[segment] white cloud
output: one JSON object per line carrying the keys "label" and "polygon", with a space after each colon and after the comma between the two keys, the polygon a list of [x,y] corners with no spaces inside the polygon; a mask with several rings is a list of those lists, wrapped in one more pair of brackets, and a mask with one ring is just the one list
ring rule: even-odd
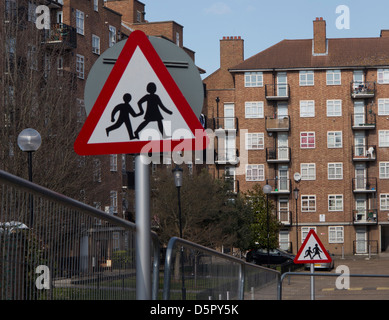
{"label": "white cloud", "polygon": [[211,6],[205,9],[205,13],[208,14],[223,15],[228,14],[232,12],[232,9],[226,4],[222,2],[216,2]]}

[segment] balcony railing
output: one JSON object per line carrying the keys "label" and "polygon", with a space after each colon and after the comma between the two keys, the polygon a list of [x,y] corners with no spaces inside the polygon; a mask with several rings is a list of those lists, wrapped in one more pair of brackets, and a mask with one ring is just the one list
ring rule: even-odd
{"label": "balcony railing", "polygon": [[375,161],[376,159],[376,146],[374,145],[356,145],[352,147],[352,155],[353,161]]}
{"label": "balcony railing", "polygon": [[235,148],[226,148],[222,149],[222,148],[216,153],[216,157],[215,162],[218,164],[237,164],[238,162],[238,150]]}
{"label": "balcony railing", "polygon": [[266,159],[268,163],[286,163],[290,162],[290,148],[288,147],[280,147],[276,148],[266,148]]}
{"label": "balcony railing", "polygon": [[353,223],[355,225],[369,225],[374,224],[372,225],[378,224],[378,218],[377,209],[355,209],[357,210],[353,210],[353,218],[354,216]]}
{"label": "balcony railing", "polygon": [[368,130],[375,129],[376,125],[376,114],[372,112],[369,112],[365,113],[356,113],[351,115],[352,129],[357,130]]}
{"label": "balcony railing", "polygon": [[279,210],[277,213],[278,220],[282,225],[286,226],[290,226],[292,223],[292,211],[283,210]]}
{"label": "balcony railing", "polygon": [[290,128],[290,117],[288,116],[284,116],[280,118],[266,117],[266,124],[265,122],[266,130],[269,132],[288,132]]}
{"label": "balcony railing", "polygon": [[362,178],[353,178],[352,180],[352,184],[353,192],[356,193],[376,193],[377,191],[377,178],[364,178],[360,177]]}
{"label": "balcony railing", "polygon": [[217,118],[213,118],[213,129],[216,130],[236,130],[237,133],[238,131],[238,118],[236,117],[215,117]]}
{"label": "balcony railing", "polygon": [[271,84],[266,84],[265,87],[265,95],[267,100],[288,100],[290,96],[290,86],[287,84],[275,84],[277,85]]}
{"label": "balcony railing", "polygon": [[352,82],[351,85],[351,97],[355,99],[370,98],[374,97],[375,95],[375,82]]}
{"label": "balcony railing", "polygon": [[73,48],[73,49],[77,47],[77,39],[76,28],[70,26],[62,23],[56,23],[51,25],[49,30],[44,30],[44,42],[47,44],[61,44],[69,48]]}
{"label": "balcony railing", "polygon": [[266,180],[266,184],[270,185],[272,187],[272,191],[271,194],[290,194],[291,188],[291,181],[290,179],[282,178],[276,178],[274,179],[268,179]]}

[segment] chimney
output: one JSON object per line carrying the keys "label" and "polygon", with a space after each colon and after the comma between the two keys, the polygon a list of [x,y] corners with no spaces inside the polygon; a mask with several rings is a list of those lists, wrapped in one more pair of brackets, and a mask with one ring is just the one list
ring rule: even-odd
{"label": "chimney", "polygon": [[314,48],[313,53],[316,54],[325,54],[327,53],[326,40],[326,22],[322,17],[320,18],[316,18],[316,19],[313,23],[313,42]]}
{"label": "chimney", "polygon": [[239,36],[225,36],[220,42],[220,68],[226,70],[244,61],[244,43],[243,39]]}
{"label": "chimney", "polygon": [[380,37],[383,38],[389,38],[389,30],[381,30],[381,32]]}

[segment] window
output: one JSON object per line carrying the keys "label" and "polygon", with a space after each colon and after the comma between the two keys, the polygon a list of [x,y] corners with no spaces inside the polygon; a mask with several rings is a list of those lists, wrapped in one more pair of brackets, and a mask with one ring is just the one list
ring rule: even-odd
{"label": "window", "polygon": [[377,78],[377,82],[380,84],[389,84],[389,69],[378,69]]}
{"label": "window", "polygon": [[263,73],[261,72],[245,72],[244,80],[245,82],[245,87],[262,87],[263,85]]}
{"label": "window", "polygon": [[316,210],[316,196],[314,195],[302,195],[301,198],[301,211],[304,212],[315,212]]}
{"label": "window", "polygon": [[[37,49],[35,46],[31,45],[29,45],[28,48],[27,57],[30,68],[30,69],[34,70],[38,70],[38,60]],[[11,51],[10,52],[11,54]]]}
{"label": "window", "polygon": [[329,117],[342,116],[342,100],[327,100],[327,116]]}
{"label": "window", "polygon": [[110,171],[112,172],[116,172],[117,170],[117,154],[111,154],[110,157]]}
{"label": "window", "polygon": [[379,165],[379,178],[382,179],[389,179],[389,162],[380,162]]}
{"label": "window", "polygon": [[389,99],[378,99],[378,115],[389,115]]}
{"label": "window", "polygon": [[300,167],[301,169],[301,179],[304,180],[316,180],[316,168],[315,163],[301,163]]}
{"label": "window", "polygon": [[84,35],[84,12],[81,11],[77,9],[76,12],[76,25],[77,33],[83,35]]}
{"label": "window", "polygon": [[110,213],[115,214],[119,213],[118,212],[118,206],[117,191],[110,191]]}
{"label": "window", "polygon": [[31,22],[35,23],[36,21],[37,16],[36,11],[37,5],[33,3],[29,2],[28,5],[28,21]]}
{"label": "window", "polygon": [[343,211],[343,195],[328,195],[328,210],[331,211]]}
{"label": "window", "polygon": [[380,210],[389,210],[389,194],[380,194]]}
{"label": "window", "polygon": [[264,149],[264,134],[262,133],[246,133],[246,149],[249,150]]}
{"label": "window", "polygon": [[303,148],[315,148],[315,132],[301,132],[300,135],[300,147]]}
{"label": "window", "polygon": [[92,52],[96,54],[100,54],[100,38],[98,36],[94,35],[92,35]]}
{"label": "window", "polygon": [[326,73],[326,79],[327,85],[341,85],[341,71],[339,70],[328,70]]}
{"label": "window", "polygon": [[301,227],[301,233],[302,237],[301,238],[301,242],[305,242],[304,241],[306,238],[309,232],[309,231],[313,229],[316,233],[316,227]]}
{"label": "window", "polygon": [[245,102],[245,118],[263,118],[264,116],[264,110],[263,105],[264,105],[262,101],[258,101],[256,102]]}
{"label": "window", "polygon": [[246,165],[246,181],[264,181],[264,165],[260,164],[253,164],[249,165],[250,164]]}
{"label": "window", "polygon": [[327,132],[327,147],[330,148],[342,148],[342,132],[340,131],[336,131],[334,132]]}
{"label": "window", "polygon": [[379,147],[389,147],[389,130],[380,130],[379,133]]}
{"label": "window", "polygon": [[84,56],[77,54],[76,57],[76,73],[78,78],[83,79],[84,79]]}
{"label": "window", "polygon": [[328,180],[339,180],[343,179],[343,164],[341,163],[328,163]]}
{"label": "window", "polygon": [[120,236],[119,232],[113,232],[112,235],[112,248],[115,252],[115,250],[119,250],[120,248]]}
{"label": "window", "polygon": [[344,241],[344,227],[342,226],[330,226],[328,229],[329,239],[329,243],[343,243]]}
{"label": "window", "polygon": [[101,182],[101,161],[98,159],[94,159],[93,162],[94,165],[93,170],[93,181],[96,182]]}
{"label": "window", "polygon": [[109,26],[109,47],[112,47],[116,42],[116,28],[113,26]]}
{"label": "window", "polygon": [[300,117],[314,117],[315,115],[315,105],[313,100],[306,100],[308,101],[303,100],[301,101],[300,102]]}
{"label": "window", "polygon": [[300,86],[313,86],[314,84],[314,71],[300,71],[299,74]]}
{"label": "window", "polygon": [[99,0],[93,0],[94,11],[98,12],[98,4]]}

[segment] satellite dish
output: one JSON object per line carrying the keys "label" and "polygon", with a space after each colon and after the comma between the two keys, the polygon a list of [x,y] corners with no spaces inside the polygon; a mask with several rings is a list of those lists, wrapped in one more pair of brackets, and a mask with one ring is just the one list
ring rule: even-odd
{"label": "satellite dish", "polygon": [[299,174],[297,171],[294,175],[294,179],[296,182],[300,182],[301,178],[300,172]]}

